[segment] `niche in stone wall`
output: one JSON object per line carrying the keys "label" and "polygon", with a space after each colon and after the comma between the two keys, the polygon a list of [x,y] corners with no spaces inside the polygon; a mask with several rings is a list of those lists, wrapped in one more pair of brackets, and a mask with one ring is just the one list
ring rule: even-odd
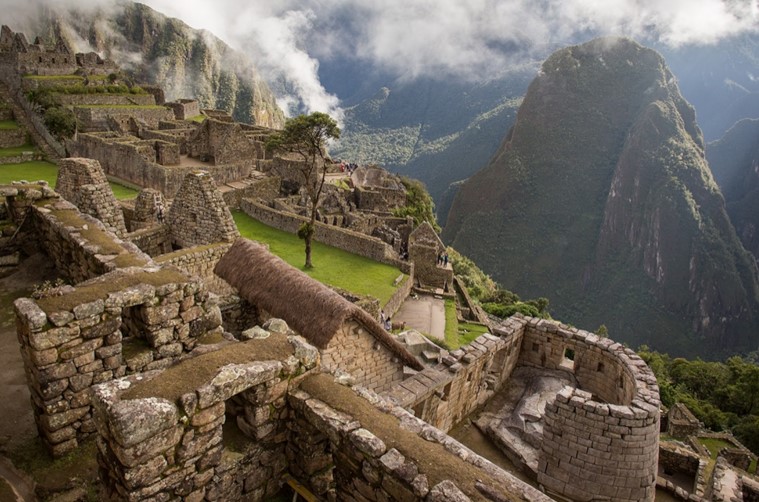
{"label": "niche in stone wall", "polygon": [[563,353],[562,360],[559,366],[569,371],[574,371],[575,363],[575,353],[574,349],[565,346]]}

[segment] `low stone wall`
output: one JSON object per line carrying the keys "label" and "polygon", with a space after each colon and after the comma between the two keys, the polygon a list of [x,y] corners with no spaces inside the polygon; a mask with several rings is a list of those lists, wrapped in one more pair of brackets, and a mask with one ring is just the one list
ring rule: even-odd
{"label": "low stone wall", "polygon": [[22,128],[10,129],[0,130],[0,148],[5,148],[18,147],[24,145],[28,142],[28,134],[26,130]]}
{"label": "low stone wall", "polygon": [[152,257],[171,252],[170,232],[166,225],[155,225],[155,226],[139,230],[126,234],[124,238],[137,246],[142,251]]}
{"label": "low stone wall", "polygon": [[[54,262],[58,271],[63,275],[75,283],[96,277],[119,268],[134,266],[145,266],[151,264],[152,260],[131,243],[123,241],[107,230],[100,221],[88,215],[80,213],[74,205],[58,197],[44,198],[39,194],[40,199],[28,208],[41,247]],[[13,189],[3,191],[3,195],[9,196]],[[29,197],[36,192],[30,191],[24,197]]]}
{"label": "low stone wall", "polygon": [[[363,256],[379,262],[399,267],[404,273],[408,273],[409,264],[398,259],[390,246],[379,239],[361,233],[316,222],[314,239],[319,242]],[[294,234],[303,223],[308,221],[307,218],[271,208],[252,199],[242,199],[241,208],[243,212],[269,226]]]}
{"label": "low stone wall", "polygon": [[699,490],[699,477],[704,463],[697,454],[687,449],[680,447],[673,443],[667,442],[661,442],[659,446],[659,465],[666,475],[683,474],[693,479],[693,485],[686,491],[663,479],[656,480],[659,487],[673,494],[682,500],[687,500],[692,494],[700,497],[704,496],[703,489]]}
{"label": "low stone wall", "polygon": [[759,502],[759,481],[743,476],[740,480],[740,488],[743,502]]}
{"label": "low stone wall", "polygon": [[240,209],[243,199],[250,199],[263,201],[266,203],[270,203],[279,196],[281,183],[281,178],[274,176],[265,176],[247,184],[242,188],[224,191],[223,196],[225,202],[230,209]]}
{"label": "low stone wall", "polygon": [[512,318],[506,320],[494,329],[495,334],[484,334],[468,345],[451,353],[436,367],[423,370],[386,391],[383,395],[401,407],[414,410],[415,416],[444,431],[448,431],[465,417],[493,396],[509,378],[518,361],[526,320],[518,318]]}
{"label": "low stone wall", "polygon": [[6,157],[0,157],[0,165],[16,164],[38,160],[43,160],[44,156],[43,153],[31,151],[23,152],[19,155],[12,156]]}
{"label": "low stone wall", "polygon": [[[176,271],[155,269],[138,271],[133,270],[128,273],[118,271],[77,286],[61,289],[62,294],[36,300],[21,298],[14,302],[18,334],[39,433],[54,455],[61,455],[77,447],[79,442],[95,430],[90,401],[90,386],[120,377],[127,373],[167,367],[176,358],[194,347],[199,336],[220,331],[221,317],[218,307],[196,281]],[[122,345],[123,332],[130,335],[129,345]]]}
{"label": "low stone wall", "polygon": [[[287,426],[290,413],[287,407],[286,394],[318,361],[318,352],[298,336],[279,341],[282,353],[274,360],[266,356],[268,350],[258,348],[284,335],[272,335],[269,339],[244,342],[186,361],[164,373],[153,372],[136,377],[129,377],[96,387],[93,393],[93,402],[96,410],[95,423],[100,436],[98,457],[104,482],[112,499],[133,501],[178,498],[190,501],[213,500],[263,500],[277,494],[286,467],[285,452],[288,436]],[[181,389],[169,396],[160,389],[188,380],[198,367],[207,367],[217,360],[235,360],[235,354],[247,354],[247,361],[217,366],[215,371],[208,369],[212,378],[194,384],[180,383]]]}
{"label": "low stone wall", "polygon": [[216,265],[221,258],[231,247],[231,243],[216,243],[214,244],[192,247],[165,254],[157,258],[156,262],[160,264],[173,265],[188,274],[203,278],[215,277],[213,271]]}
{"label": "low stone wall", "polygon": [[[404,501],[462,501],[474,500],[497,501],[518,500],[536,502],[548,502],[552,499],[500,469],[448,436],[399,407],[395,406],[368,390],[358,387],[350,389],[329,381],[329,375],[306,378],[299,389],[291,391],[288,396],[293,416],[289,423],[290,435],[287,451],[290,472],[321,500]],[[391,435],[387,429],[388,424],[395,430]],[[338,410],[333,403],[340,403]]]}
{"label": "low stone wall", "polygon": [[151,106],[156,104],[154,95],[148,94],[113,94],[109,93],[91,94],[75,94],[55,93],[55,100],[62,105],[97,105],[101,106],[114,105],[128,105]]}
{"label": "low stone wall", "polygon": [[395,280],[400,280],[399,286],[389,300],[382,308],[387,316],[391,317],[399,310],[403,303],[408,297],[414,285],[414,264],[410,262],[408,276],[404,277],[400,276]]}
{"label": "low stone wall", "polygon": [[170,120],[174,119],[173,111],[165,107],[153,108],[125,107],[119,107],[115,105],[105,105],[103,106],[78,106],[74,108],[74,112],[77,118],[77,122],[79,130],[85,133],[90,132],[105,131],[109,131],[108,121],[108,117],[112,117],[118,120],[122,120],[132,117],[146,124],[148,128],[153,128],[157,129],[159,121],[164,120]]}

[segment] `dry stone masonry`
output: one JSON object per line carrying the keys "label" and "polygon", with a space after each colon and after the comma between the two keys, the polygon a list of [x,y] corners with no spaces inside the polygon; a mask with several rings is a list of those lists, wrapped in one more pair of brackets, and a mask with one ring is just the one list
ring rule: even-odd
{"label": "dry stone masonry", "polygon": [[115,197],[102,168],[97,160],[78,158],[61,159],[58,163],[59,168],[56,189],[59,194],[67,200],[73,203],[83,213],[88,214],[98,219],[112,232],[118,236],[123,237],[126,232],[123,213]]}
{"label": "dry stone masonry", "polygon": [[167,223],[170,229],[173,244],[181,248],[218,242],[231,242],[238,237],[239,233],[229,210],[222,198],[211,175],[204,171],[195,171],[188,174],[176,195],[167,216]]}

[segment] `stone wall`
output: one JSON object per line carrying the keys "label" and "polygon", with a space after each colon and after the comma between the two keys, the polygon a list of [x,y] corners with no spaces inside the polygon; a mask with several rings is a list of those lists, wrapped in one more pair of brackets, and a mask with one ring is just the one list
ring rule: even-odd
{"label": "stone wall", "polygon": [[676,487],[670,482],[671,487],[665,482],[661,488],[673,493],[683,500],[687,500],[690,495],[693,494],[703,497],[703,487],[699,491],[699,476],[705,464],[696,453],[670,442],[661,442],[659,448],[659,467],[663,470],[666,475],[672,475],[681,474],[689,477],[694,481],[687,493],[679,493]]}
{"label": "stone wall", "polygon": [[28,143],[28,132],[23,128],[19,127],[18,129],[8,129],[0,130],[0,148],[5,148],[18,147]]}
{"label": "stone wall", "polygon": [[124,235],[125,240],[131,242],[135,245],[142,251],[152,257],[154,257],[171,252],[171,244],[170,231],[166,225],[154,225],[156,226],[141,229]]}
{"label": "stone wall", "polygon": [[404,276],[400,275],[396,278],[396,282],[399,286],[388,301],[382,308],[386,314],[386,315],[391,317],[399,310],[403,303],[409,297],[414,285],[414,264],[410,262],[409,267],[408,276]]}
{"label": "stone wall", "polygon": [[[158,154],[156,148],[156,140],[141,140],[133,136],[110,133],[78,134],[78,140],[70,144],[72,155],[99,160],[106,173],[141,187],[159,190],[168,198],[173,198],[178,190],[185,176],[199,167],[161,166],[158,162]],[[249,167],[242,165],[232,165],[216,166],[209,164],[202,168],[211,174],[216,182],[220,184],[242,179],[250,173]]]}
{"label": "stone wall", "polygon": [[288,397],[293,416],[289,423],[290,439],[286,447],[290,473],[321,500],[402,501],[466,501],[473,500],[496,501],[518,500],[536,502],[547,502],[553,500],[500,469],[440,431],[366,389],[355,387],[351,390],[334,383],[327,385],[330,376],[308,377],[299,389],[290,391]]}
{"label": "stone wall", "polygon": [[741,493],[743,502],[759,502],[759,481],[743,476],[740,481]]}
{"label": "stone wall", "polygon": [[154,96],[150,94],[113,94],[109,93],[95,94],[74,94],[56,93],[54,96],[55,101],[62,105],[96,105],[100,106],[115,105],[126,105],[151,106],[156,105]]}
{"label": "stone wall", "polygon": [[174,117],[173,111],[165,107],[150,108],[132,107],[119,107],[115,105],[105,105],[101,106],[78,106],[73,109],[76,116],[79,131],[85,133],[109,130],[108,122],[108,118],[112,117],[118,121],[124,120],[128,118],[134,118],[146,124],[148,128],[158,128],[159,121],[164,120],[172,120]]}
{"label": "stone wall", "polygon": [[427,287],[438,288],[452,291],[453,275],[453,271],[451,265],[444,266],[436,264],[439,251],[436,247],[423,244],[424,243],[414,243],[409,245],[409,261],[415,262],[416,278],[419,284],[423,287]]}
{"label": "stone wall", "polygon": [[[319,242],[363,256],[379,262],[399,267],[405,273],[409,272],[409,264],[398,259],[391,246],[377,238],[350,230],[316,222],[314,239]],[[296,233],[301,224],[309,220],[307,218],[271,208],[254,200],[244,198],[241,203],[241,210],[256,220],[265,224],[290,233]]]}
{"label": "stone wall", "polygon": [[358,208],[362,210],[386,212],[393,208],[405,206],[406,202],[406,195],[404,190],[379,187],[364,188],[362,187],[356,187],[354,191]]}
{"label": "stone wall", "polygon": [[239,236],[239,232],[228,208],[222,198],[211,175],[204,171],[194,171],[187,174],[169,210],[166,220],[170,230],[172,243],[179,247],[187,247],[222,242],[231,242]]}
{"label": "stone wall", "polygon": [[108,230],[119,236],[124,236],[127,232],[121,207],[115,197],[102,168],[97,160],[81,158],[68,158],[59,160],[56,189],[60,195],[77,206],[82,213],[88,214],[100,220]]}
{"label": "stone wall", "polygon": [[[153,372],[136,377],[129,377],[96,387],[92,396],[96,412],[95,421],[99,435],[98,447],[102,478],[112,499],[137,501],[179,498],[189,501],[214,500],[264,500],[279,492],[282,475],[286,472],[285,449],[288,437],[287,424],[291,413],[287,406],[286,394],[318,361],[318,352],[298,336],[276,342],[282,349],[276,360],[266,356],[267,350],[257,353],[262,343],[268,344],[281,335],[273,335],[265,341],[253,340],[225,347],[218,352],[188,360],[164,373]],[[161,388],[196,372],[198,367],[209,368],[210,379],[192,384],[182,384],[182,389],[171,396],[161,397]],[[211,366],[213,357],[220,361],[236,360],[241,362],[224,365]],[[246,354],[245,363],[234,355]]]}
{"label": "stone wall", "polygon": [[581,387],[577,389],[566,387],[556,395],[555,400],[546,404],[543,440],[537,480],[548,489],[578,501],[595,500],[599,495],[613,500],[654,501],[657,467],[660,405],[656,380],[649,368],[633,351],[610,340],[551,321],[531,319],[526,326],[520,363],[573,373]]}
{"label": "stone wall", "polygon": [[179,99],[178,101],[166,103],[166,106],[170,107],[173,111],[176,119],[181,120],[190,119],[201,114],[198,101],[189,99]]}
{"label": "stone wall", "polygon": [[[19,341],[33,403],[33,409],[40,436],[54,455],[61,455],[77,447],[79,442],[95,430],[91,406],[89,387],[132,372],[167,367],[174,359],[195,346],[197,337],[210,332],[220,332],[221,315],[217,306],[195,281],[176,271],[148,269],[137,272],[114,272],[77,286],[64,288],[62,294],[36,300],[21,298],[14,303]],[[121,339],[125,335],[130,335],[130,339]]]}
{"label": "stone wall", "polygon": [[222,279],[213,273],[214,268],[223,255],[227,252],[232,244],[226,243],[216,243],[208,245],[198,246],[180,250],[160,256],[155,261],[160,264],[174,266],[186,273],[202,278],[207,289],[217,294],[224,295],[234,294],[234,289]]}
{"label": "stone wall", "polygon": [[436,367],[423,370],[391,388],[384,393],[391,401],[402,407],[414,410],[415,416],[444,431],[449,430],[475,409],[482,405],[500,389],[508,380],[518,360],[526,321],[518,318],[512,318],[505,321],[494,329],[494,334],[484,334],[468,345],[451,353]]}
{"label": "stone wall", "polygon": [[[152,260],[131,243],[123,241],[107,230],[100,221],[88,215],[80,213],[74,205],[57,197],[40,199],[28,209],[35,228],[36,235],[42,249],[54,262],[59,273],[75,283],[96,277],[119,268],[150,265]],[[5,195],[10,195],[6,190]]]}
{"label": "stone wall", "polygon": [[330,341],[327,347],[321,351],[322,359],[322,365],[326,371],[335,371],[339,369],[347,372],[355,378],[358,384],[373,390],[380,391],[403,379],[403,362],[383,345],[368,333],[364,328],[354,321],[349,321],[341,327],[337,333]]}
{"label": "stone wall", "polygon": [[242,167],[246,174],[237,179],[244,178],[250,171],[254,169],[257,156],[256,148],[247,137],[238,123],[219,121],[208,117],[194,132],[187,141],[188,155],[203,161],[209,161],[218,166],[233,165]]}
{"label": "stone wall", "polygon": [[[280,195],[281,178],[275,176],[261,176],[254,180],[249,178],[245,180],[245,184],[235,183],[229,186],[234,189],[223,191],[223,197],[225,202],[230,209],[240,209],[243,199],[249,199],[261,201],[265,204],[270,203]],[[260,175],[262,173],[254,172]],[[241,188],[234,188],[238,186]]]}

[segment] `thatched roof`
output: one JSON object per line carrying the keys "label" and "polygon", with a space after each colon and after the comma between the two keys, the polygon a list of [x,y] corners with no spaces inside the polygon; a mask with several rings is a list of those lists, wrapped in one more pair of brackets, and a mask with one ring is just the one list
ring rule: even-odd
{"label": "thatched roof", "polygon": [[346,321],[353,320],[362,325],[367,332],[398,357],[406,365],[416,369],[422,369],[420,362],[382,328],[379,322],[362,309],[322,284],[272,254],[262,245],[240,237],[220,260],[214,272],[234,287],[245,300],[286,321],[288,325],[320,349],[324,349]]}

